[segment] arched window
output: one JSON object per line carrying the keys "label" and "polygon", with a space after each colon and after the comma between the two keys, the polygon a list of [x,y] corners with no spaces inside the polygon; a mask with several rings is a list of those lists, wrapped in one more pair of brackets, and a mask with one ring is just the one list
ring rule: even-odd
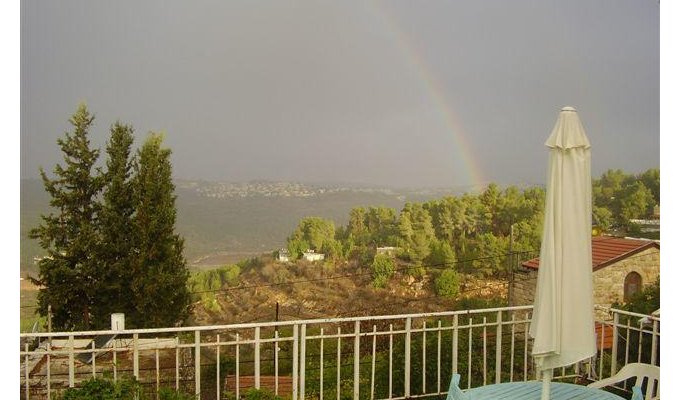
{"label": "arched window", "polygon": [[627,302],[631,299],[632,296],[642,290],[642,278],[640,274],[636,272],[630,272],[626,277],[624,283],[624,301]]}

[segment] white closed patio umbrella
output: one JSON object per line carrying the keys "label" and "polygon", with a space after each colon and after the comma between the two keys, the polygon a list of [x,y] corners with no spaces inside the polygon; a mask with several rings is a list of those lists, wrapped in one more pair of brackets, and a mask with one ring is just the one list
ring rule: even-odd
{"label": "white closed patio umbrella", "polygon": [[571,107],[564,107],[561,111],[555,126],[546,143],[550,151],[543,231],[535,301],[529,334],[534,338],[533,355],[544,382],[542,399],[549,399],[549,387],[553,368],[572,365],[577,362],[592,357],[596,352],[592,290],[591,212],[592,208],[591,190],[590,145],[576,110]]}

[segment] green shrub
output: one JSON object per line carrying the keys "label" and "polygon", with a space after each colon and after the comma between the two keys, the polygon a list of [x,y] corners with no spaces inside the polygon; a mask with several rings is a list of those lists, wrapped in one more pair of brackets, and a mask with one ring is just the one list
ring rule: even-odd
{"label": "green shrub", "polygon": [[283,398],[274,394],[273,392],[263,389],[249,389],[244,393],[243,398],[246,400],[282,400]]}
{"label": "green shrub", "polygon": [[93,378],[84,382],[80,388],[70,388],[65,391],[60,398],[62,400],[89,400],[93,399],[104,400],[134,400],[143,399],[142,388],[140,383],[133,379],[122,379],[115,382],[105,379],[99,379]]}
{"label": "green shrub", "polygon": [[[156,396],[148,396],[144,394],[142,385],[133,378],[126,378],[118,380],[115,382],[110,379],[93,378],[82,383],[81,387],[73,388],[68,388],[62,395],[57,397],[60,400],[141,400],[156,399]],[[194,400],[195,396],[178,392],[170,388],[160,388],[158,395],[158,400]]]}
{"label": "green shrub", "polygon": [[459,286],[460,286],[458,273],[452,268],[448,268],[441,272],[441,273],[435,280],[435,290],[437,295],[451,298],[455,298],[459,293]]}
{"label": "green shrub", "polygon": [[173,389],[169,388],[161,388],[158,392],[159,400],[194,400],[196,399],[195,395],[191,395],[178,392]]}
{"label": "green shrub", "polygon": [[373,285],[376,287],[384,287],[389,279],[395,272],[395,265],[393,260],[388,256],[381,254],[376,255],[372,264],[373,280]]}

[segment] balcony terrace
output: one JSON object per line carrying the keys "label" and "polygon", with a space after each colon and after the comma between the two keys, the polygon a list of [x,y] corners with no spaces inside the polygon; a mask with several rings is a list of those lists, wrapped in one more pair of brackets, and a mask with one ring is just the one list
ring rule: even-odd
{"label": "balcony terrace", "polygon": [[[42,399],[94,377],[107,377],[115,380],[134,376],[152,394],[162,387],[167,387],[205,399],[239,398],[250,388],[266,389],[283,397],[295,399],[397,399],[445,396],[453,372],[461,374],[461,388],[470,388],[493,383],[534,380],[536,375],[531,355],[532,341],[528,334],[532,306],[511,307],[431,313],[251,323],[230,325],[131,330],[21,334],[21,396],[25,399]],[[639,361],[659,365],[660,317],[642,315],[614,309],[599,309],[597,315],[607,315],[596,322],[598,350],[596,357],[587,362],[555,372],[558,380],[583,383],[613,375],[626,363]]]}

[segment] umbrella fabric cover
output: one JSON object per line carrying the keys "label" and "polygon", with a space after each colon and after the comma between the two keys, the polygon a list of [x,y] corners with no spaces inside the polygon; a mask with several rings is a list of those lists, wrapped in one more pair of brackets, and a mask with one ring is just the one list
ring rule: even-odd
{"label": "umbrella fabric cover", "polygon": [[540,371],[570,365],[593,356],[596,352],[593,309],[592,284],[591,216],[592,205],[591,192],[590,145],[576,111],[572,107],[564,107],[560,113],[556,124],[546,144],[550,149],[544,223],[534,309],[529,333],[534,339],[533,353]]}

